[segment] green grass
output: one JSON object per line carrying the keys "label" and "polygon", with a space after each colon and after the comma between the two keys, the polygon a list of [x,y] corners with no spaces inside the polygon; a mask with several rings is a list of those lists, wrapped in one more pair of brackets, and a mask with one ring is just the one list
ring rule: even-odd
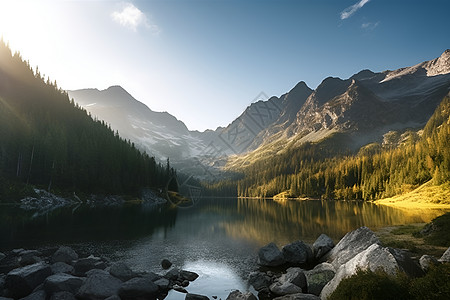
{"label": "green grass", "polygon": [[391,233],[395,235],[399,235],[410,234],[414,236],[416,234],[420,231],[417,227],[418,226],[410,225],[402,225],[392,230]]}

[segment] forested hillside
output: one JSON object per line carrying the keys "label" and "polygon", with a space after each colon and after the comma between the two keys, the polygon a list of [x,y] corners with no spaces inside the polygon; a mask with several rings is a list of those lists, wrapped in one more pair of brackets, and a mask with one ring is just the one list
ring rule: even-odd
{"label": "forested hillside", "polygon": [[334,149],[343,149],[342,145],[337,146],[337,142],[342,142],[344,137],[338,134],[324,141],[316,143],[306,143],[299,148],[289,149],[284,153],[265,160],[261,160],[240,170],[243,174],[242,179],[219,182],[208,187],[217,192],[231,193],[235,190],[239,196],[258,197],[271,197],[283,192],[285,196],[296,197],[311,197],[329,199],[376,199],[405,193],[432,179],[433,184],[438,185],[450,182],[450,97],[446,96],[442,101],[420,135],[415,132],[410,132],[408,138],[400,146],[390,147],[383,147],[379,144],[371,144],[361,148],[358,154],[350,155]]}
{"label": "forested hillside", "polygon": [[12,187],[27,184],[37,185],[47,189],[104,193],[135,193],[142,187],[155,187],[164,186],[174,171],[168,166],[163,166],[155,162],[154,158],[136,149],[133,144],[120,138],[107,124],[93,119],[86,112],[69,100],[67,93],[58,88],[55,82],[45,81],[38,69],[34,70],[17,53],[13,55],[7,45],[1,40],[0,45],[0,199],[5,199],[15,192]]}

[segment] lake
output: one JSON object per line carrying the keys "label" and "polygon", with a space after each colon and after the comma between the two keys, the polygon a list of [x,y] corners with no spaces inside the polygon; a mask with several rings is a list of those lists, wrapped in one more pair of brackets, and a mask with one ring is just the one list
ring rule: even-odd
{"label": "lake", "polygon": [[[131,204],[120,207],[109,207],[95,208],[84,206],[62,208],[47,214],[41,215],[35,212],[26,212],[15,206],[0,205],[0,251],[16,248],[37,248],[57,246],[62,244],[69,245],[82,254],[92,254],[109,257],[112,261],[122,259],[136,270],[150,270],[163,274],[160,263],[163,258],[171,260],[175,266],[198,273],[200,277],[187,288],[189,292],[213,296],[225,299],[232,289],[248,290],[245,280],[249,272],[257,269],[256,254],[259,247],[273,241],[280,247],[290,242],[301,240],[311,243],[322,233],[326,233],[337,242],[344,234],[363,225],[375,230],[384,226],[428,222],[445,211],[420,211],[402,210],[365,202],[308,200],[304,201],[289,200],[280,202],[263,199],[214,198],[200,200],[195,206],[188,208],[181,208],[165,206],[159,207]],[[184,295],[172,290],[166,299],[184,299]]]}

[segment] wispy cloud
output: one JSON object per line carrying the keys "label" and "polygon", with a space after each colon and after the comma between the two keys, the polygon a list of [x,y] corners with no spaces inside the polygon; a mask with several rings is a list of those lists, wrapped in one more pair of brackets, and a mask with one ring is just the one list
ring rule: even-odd
{"label": "wispy cloud", "polygon": [[138,27],[142,26],[150,31],[154,34],[160,34],[160,28],[156,24],[152,24],[144,13],[138,8],[131,3],[123,3],[121,10],[115,11],[111,14],[112,19],[119,24],[132,30],[137,32]]}
{"label": "wispy cloud", "polygon": [[349,7],[348,7],[341,12],[340,16],[341,20],[342,20],[346,19],[350,17],[360,9],[371,0],[362,0],[360,1]]}
{"label": "wispy cloud", "polygon": [[363,23],[361,26],[362,29],[371,30],[375,29],[379,24],[379,22],[371,23],[373,22],[366,22],[368,23]]}

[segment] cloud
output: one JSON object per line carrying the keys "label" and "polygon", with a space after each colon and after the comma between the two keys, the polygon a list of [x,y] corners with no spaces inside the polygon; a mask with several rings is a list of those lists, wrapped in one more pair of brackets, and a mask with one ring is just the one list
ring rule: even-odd
{"label": "cloud", "polygon": [[379,22],[374,23],[370,22],[366,22],[368,23],[363,23],[361,26],[362,29],[371,30],[375,29],[379,24]]}
{"label": "cloud", "polygon": [[360,1],[349,7],[348,7],[341,12],[340,16],[341,20],[342,20],[346,19],[350,17],[355,13],[367,3],[371,0],[362,0]]}
{"label": "cloud", "polygon": [[122,10],[118,11],[114,11],[111,15],[112,19],[119,24],[132,30],[136,32],[138,27],[142,26],[146,28],[155,34],[160,34],[160,29],[156,24],[152,24],[144,13],[138,8],[131,3],[124,3],[122,6]]}

